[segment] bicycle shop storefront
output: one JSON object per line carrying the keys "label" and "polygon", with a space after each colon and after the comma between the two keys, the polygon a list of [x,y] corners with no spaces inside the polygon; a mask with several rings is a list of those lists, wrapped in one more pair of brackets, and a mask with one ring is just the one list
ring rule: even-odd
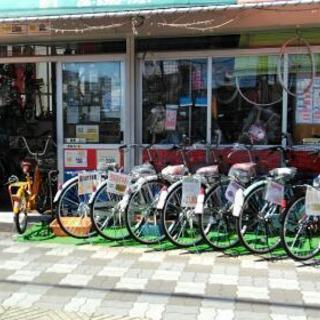
{"label": "bicycle shop storefront", "polygon": [[[272,23],[282,17],[278,9],[263,11],[248,7],[247,12],[255,15],[242,15],[241,6],[233,9],[226,4],[224,15],[214,10],[166,13],[165,8],[161,13],[150,10],[138,15],[134,10],[116,15],[67,16],[61,14],[38,21],[26,22],[17,18],[4,22],[1,28],[0,69],[1,164],[2,176],[19,173],[19,160],[26,154],[14,138],[21,135],[31,138],[50,133],[58,143],[54,154],[60,174],[60,182],[81,170],[95,170],[101,163],[111,161],[123,162],[118,151],[119,144],[132,143],[155,144],[158,149],[151,152],[158,167],[162,167],[167,163],[181,163],[179,153],[166,150],[168,145],[183,143],[216,143],[219,135],[221,155],[227,163],[247,159],[246,152],[240,152],[232,159],[227,159],[226,155],[234,143],[254,144],[254,153],[262,166],[273,167],[279,164],[279,156],[261,150],[268,146],[291,143],[281,133],[291,133],[295,151],[290,164],[307,171],[317,171],[318,160],[310,158],[305,151],[314,148],[320,134],[320,95],[319,56],[317,20],[312,13],[316,5],[300,5],[304,12],[297,16],[288,3],[287,20],[280,20],[282,31],[263,31],[274,27]],[[205,150],[195,150],[189,154],[190,164],[206,161]],[[132,151],[125,154],[125,164],[129,167],[142,158]],[[299,38],[290,30],[300,22]],[[307,22],[313,25],[312,29],[303,26]],[[189,24],[190,16],[195,21]],[[31,147],[37,147],[36,140]]]}

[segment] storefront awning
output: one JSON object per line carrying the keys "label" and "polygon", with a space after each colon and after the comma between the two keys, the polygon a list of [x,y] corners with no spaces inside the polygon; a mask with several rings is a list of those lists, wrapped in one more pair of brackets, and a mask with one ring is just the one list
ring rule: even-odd
{"label": "storefront awning", "polygon": [[262,8],[319,4],[320,0],[288,0],[284,1],[272,0],[267,1],[251,0],[134,0],[136,1],[128,0],[26,0],[22,1],[0,0],[0,22],[14,22],[40,20],[71,19],[111,16],[133,16],[139,14],[143,15],[187,13],[211,11],[228,10],[258,9]]}

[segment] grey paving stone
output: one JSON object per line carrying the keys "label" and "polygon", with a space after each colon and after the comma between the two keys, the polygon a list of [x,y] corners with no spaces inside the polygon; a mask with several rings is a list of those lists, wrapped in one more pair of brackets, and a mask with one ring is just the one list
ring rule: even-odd
{"label": "grey paving stone", "polygon": [[146,286],[145,291],[155,292],[162,293],[172,293],[174,290],[176,286],[176,281],[155,280],[149,280]]}
{"label": "grey paving stone", "polygon": [[184,268],[184,272],[202,273],[210,273],[212,271],[213,267],[213,266],[204,265],[196,264],[189,264]]}
{"label": "grey paving stone", "polygon": [[[105,259],[91,258],[87,258],[89,259],[85,259],[81,264],[81,265],[86,266],[99,266],[103,267],[107,265],[107,261]],[[92,255],[92,252],[91,253]]]}
{"label": "grey paving stone", "polygon": [[152,262],[136,261],[132,266],[133,269],[137,269],[150,270],[154,271],[155,270],[159,267],[159,263]]}
{"label": "grey paving stone", "polygon": [[269,291],[270,301],[273,302],[277,303],[288,302],[294,304],[302,304],[303,302],[303,298],[301,292],[297,290],[274,289],[273,289],[270,289]]}
{"label": "grey paving stone", "polygon": [[72,297],[78,294],[79,290],[80,289],[76,289],[72,288],[65,286],[67,287],[58,286],[60,287],[51,287],[46,293],[47,297],[48,296]]}
{"label": "grey paving stone", "polygon": [[6,278],[16,272],[13,270],[0,269],[0,280],[6,279]]}
{"label": "grey paving stone", "polygon": [[96,288],[108,290],[114,288],[116,284],[120,281],[121,278],[119,277],[112,277],[98,276],[96,275],[91,279],[87,285],[88,288]]}
{"label": "grey paving stone", "polygon": [[235,285],[227,285],[211,284],[207,284],[205,294],[206,292],[206,296],[212,296],[217,297],[215,296],[230,297],[236,297],[237,293],[237,286]]}
{"label": "grey paving stone", "polygon": [[267,320],[272,319],[269,313],[261,313],[242,311],[235,311],[235,319],[240,320]]}
{"label": "grey paving stone", "polygon": [[[190,306],[190,309],[195,310],[193,309],[198,309],[201,305],[202,298],[189,297],[177,295],[174,295],[170,297],[168,301],[167,307],[171,306],[175,306],[186,307],[187,310]],[[185,312],[188,313],[193,313],[191,312]]]}
{"label": "grey paving stone", "polygon": [[108,291],[104,298],[103,303],[115,302],[119,302],[120,304],[123,302],[130,303],[131,304],[136,301],[140,293],[123,291]]}
{"label": "grey paving stone", "polygon": [[196,320],[197,318],[197,314],[185,314],[181,315],[181,313],[175,312],[165,312],[164,311],[162,320],[176,320],[180,319],[189,320]]}
{"label": "grey paving stone", "polygon": [[60,282],[65,276],[65,274],[61,274],[48,272],[43,272],[33,280],[33,283],[41,284],[46,285],[58,285]]}

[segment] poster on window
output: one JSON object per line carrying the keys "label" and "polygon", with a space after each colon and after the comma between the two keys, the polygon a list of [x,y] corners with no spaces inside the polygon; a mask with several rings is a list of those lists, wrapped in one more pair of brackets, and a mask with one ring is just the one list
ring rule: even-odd
{"label": "poster on window", "polygon": [[165,126],[165,130],[170,131],[174,131],[176,130],[177,116],[177,110],[175,106],[168,106],[167,104],[166,109]]}
{"label": "poster on window", "polygon": [[67,168],[85,168],[88,166],[87,157],[88,159],[87,150],[65,150],[64,157],[65,157],[64,162],[64,166]]}
{"label": "poster on window", "polygon": [[316,124],[320,124],[320,78],[315,78],[313,84],[313,123]]}
{"label": "poster on window", "polygon": [[296,85],[296,92],[298,96],[296,100],[296,112],[295,117],[297,125],[298,124],[312,124],[313,120],[313,107],[312,109],[313,101],[311,91],[305,92],[304,92],[310,81],[309,79],[298,79]]}
{"label": "poster on window", "polygon": [[119,164],[120,162],[120,155],[118,150],[112,149],[103,149],[101,150],[97,150],[96,156],[97,158],[97,168],[103,170],[105,166],[106,167],[111,163],[115,163]]}
{"label": "poster on window", "polygon": [[99,125],[77,125],[76,128],[76,137],[81,139],[81,138],[86,140],[86,143],[99,143]]}

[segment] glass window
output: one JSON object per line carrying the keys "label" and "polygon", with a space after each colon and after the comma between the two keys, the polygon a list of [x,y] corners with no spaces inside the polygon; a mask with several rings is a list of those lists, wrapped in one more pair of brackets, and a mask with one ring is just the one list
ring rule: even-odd
{"label": "glass window", "polygon": [[294,143],[299,144],[318,143],[320,139],[320,76],[319,55],[315,55],[315,76],[312,82],[312,65],[310,56],[306,54],[289,55],[288,64],[288,90],[293,94],[288,94],[288,132],[292,133]]}
{"label": "glass window", "polygon": [[64,118],[64,132],[65,142],[69,142],[74,141],[78,143],[122,143],[124,99],[124,89],[121,68],[122,70],[122,62],[99,62],[97,63],[71,63],[63,64],[63,96]]}
{"label": "glass window", "polygon": [[282,87],[277,80],[277,72],[278,56],[242,56],[240,57],[235,57],[213,58],[212,79],[212,136],[214,136],[216,130],[220,130],[222,134],[222,143],[227,144],[231,144],[237,142],[243,143],[264,144],[279,144],[281,140],[282,91]]}
{"label": "glass window", "polygon": [[192,142],[206,141],[207,105],[207,59],[200,59],[198,60],[174,60],[152,61],[145,61],[143,71],[143,143],[174,144],[182,142],[185,137]]}

